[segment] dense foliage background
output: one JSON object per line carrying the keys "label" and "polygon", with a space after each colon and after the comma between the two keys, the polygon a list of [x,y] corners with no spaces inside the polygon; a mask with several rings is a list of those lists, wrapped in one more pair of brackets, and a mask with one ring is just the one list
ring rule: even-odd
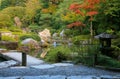
{"label": "dense foliage background", "polygon": [[[70,28],[70,30],[77,30],[79,29],[80,34],[89,34],[90,32],[90,19],[92,19],[94,33],[97,34],[104,32],[107,30],[114,29],[115,32],[118,32],[120,29],[119,24],[120,26],[120,1],[118,0],[92,0],[94,1],[90,0],[54,0],[0,0],[0,18],[0,28],[8,28],[14,26],[14,18],[15,16],[19,17],[22,22],[22,24],[21,28],[29,28],[29,26],[31,26],[30,29],[32,30],[36,30],[34,29],[41,30],[39,29],[48,27],[56,30],[66,28]],[[87,12],[91,12],[96,10],[97,14],[93,13],[87,15]],[[86,25],[83,28],[82,23]],[[86,6],[82,7],[80,7],[84,5]],[[89,4],[87,3],[88,1],[89,3]],[[92,18],[89,17],[93,16],[92,17]],[[76,27],[74,27],[75,25]],[[78,25],[79,27],[77,27]]]}
{"label": "dense foliage background", "polygon": [[[2,35],[2,40],[9,41],[15,41],[20,42],[25,39],[28,38],[32,38],[40,42],[40,37],[39,39],[38,32],[39,32],[46,28],[50,29],[51,34],[58,33],[58,34],[64,29],[67,40],[70,38],[75,45],[80,45],[81,43],[80,42],[81,40],[85,41],[98,34],[105,32],[112,34],[116,34],[118,38],[112,41],[112,46],[114,49],[113,53],[112,51],[113,58],[120,56],[120,42],[119,44],[120,38],[120,0],[0,0],[0,32],[3,33],[7,33],[11,34],[7,36]],[[62,61],[58,59],[64,59],[67,60],[66,55],[70,54],[66,52],[71,52],[70,48],[65,48],[61,46],[62,47],[52,48],[49,52],[47,60],[58,62],[55,60]],[[91,51],[96,53],[96,50],[93,50],[94,48],[88,50],[84,46],[81,48],[74,48],[72,51],[75,50],[74,52],[81,52],[80,50],[84,51],[86,55],[90,56],[89,52]],[[99,60],[100,63],[104,61],[106,57],[102,56],[100,56],[104,59]],[[56,59],[49,59],[54,56]],[[93,40],[93,43],[97,42]],[[71,59],[69,55],[68,59]],[[109,61],[113,63],[115,61]],[[12,34],[13,35],[15,36],[13,38]],[[86,47],[89,48],[89,47],[90,46]],[[107,59],[110,60],[110,58]],[[56,52],[57,49],[57,54]],[[60,52],[60,57],[59,55]],[[79,54],[82,55],[84,54]]]}

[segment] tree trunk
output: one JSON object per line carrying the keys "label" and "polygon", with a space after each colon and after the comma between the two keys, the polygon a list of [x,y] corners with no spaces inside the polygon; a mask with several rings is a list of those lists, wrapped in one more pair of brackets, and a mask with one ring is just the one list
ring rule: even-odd
{"label": "tree trunk", "polygon": [[92,38],[93,36],[93,25],[91,20],[90,25],[90,34]]}

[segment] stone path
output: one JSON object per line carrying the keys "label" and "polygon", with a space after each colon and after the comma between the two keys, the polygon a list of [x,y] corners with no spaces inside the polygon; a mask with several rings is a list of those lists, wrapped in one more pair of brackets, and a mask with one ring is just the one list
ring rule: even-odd
{"label": "stone path", "polygon": [[[4,53],[2,54],[11,58],[20,62],[21,64],[22,60],[22,53],[20,52],[6,52],[8,53]],[[35,65],[42,64],[45,62],[41,60],[40,60],[29,55],[27,55],[27,66]]]}
{"label": "stone path", "polygon": [[120,79],[120,77],[112,76],[106,76],[108,75],[104,76],[95,76],[91,75],[83,76],[65,76],[61,75],[53,76],[45,75],[43,76],[22,76],[8,77],[0,77],[0,79]]}
{"label": "stone path", "polygon": [[5,68],[17,65],[20,64],[16,61],[12,60],[7,60],[9,61],[0,62],[0,68]]}
{"label": "stone path", "polygon": [[[36,58],[30,57],[32,56],[27,55],[27,62],[28,66],[24,67],[21,66],[1,68],[0,71],[0,79],[120,79],[120,72],[114,72],[106,70],[100,69],[95,68],[82,65],[75,65],[68,63],[59,63],[51,64],[43,63],[45,62]],[[21,53],[14,52],[10,52],[8,53],[4,53],[4,55],[8,56],[15,59],[16,60],[20,62],[21,62]],[[13,63],[12,63],[10,64],[15,64]]]}

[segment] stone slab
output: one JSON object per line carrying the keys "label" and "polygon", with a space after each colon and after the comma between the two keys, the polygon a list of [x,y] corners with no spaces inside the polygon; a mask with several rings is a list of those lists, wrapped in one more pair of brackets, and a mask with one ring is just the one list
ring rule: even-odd
{"label": "stone slab", "polygon": [[[80,76],[82,75],[74,76],[68,76],[60,75],[52,76],[48,75],[45,75],[41,76],[22,76],[8,77],[0,77],[0,79],[120,79],[120,77],[114,77],[110,76],[109,78],[100,78],[103,76],[96,77],[98,76],[94,76],[90,75],[92,76],[86,75],[84,75]],[[105,76],[104,75],[104,77],[105,77]]]}
{"label": "stone slab", "polygon": [[[22,62],[22,53],[20,52],[6,52],[8,53],[4,53],[2,54],[11,58],[20,62]],[[29,55],[27,55],[27,66],[36,65],[44,63],[44,61],[42,60],[40,60]]]}
{"label": "stone slab", "polygon": [[73,66],[73,64],[67,63],[56,63],[51,65],[58,66]]}
{"label": "stone slab", "polygon": [[[19,79],[20,77],[16,77],[18,76],[14,77],[0,77],[0,79]],[[23,78],[21,78],[21,79],[22,79]]]}
{"label": "stone slab", "polygon": [[41,69],[45,69],[54,68],[56,66],[47,64],[43,64],[41,65],[31,66],[31,68]]}
{"label": "stone slab", "polygon": [[5,68],[13,66],[20,64],[19,63],[13,60],[9,60],[7,61],[1,62],[0,64],[0,68]]}

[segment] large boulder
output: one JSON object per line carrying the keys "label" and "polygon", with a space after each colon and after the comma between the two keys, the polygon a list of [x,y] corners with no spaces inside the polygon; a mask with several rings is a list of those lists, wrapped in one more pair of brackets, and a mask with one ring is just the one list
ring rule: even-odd
{"label": "large boulder", "polygon": [[28,38],[24,40],[20,43],[23,45],[28,45],[30,49],[39,49],[40,48],[39,43],[35,40],[31,38]]}
{"label": "large boulder", "polygon": [[51,37],[50,30],[46,29],[45,29],[41,32],[39,32],[39,36],[41,39],[42,46],[47,47],[48,46],[50,41],[51,41]]}
{"label": "large boulder", "polygon": [[20,18],[16,16],[17,17],[14,17],[15,24],[16,26],[21,27],[22,23],[20,20]]}
{"label": "large boulder", "polygon": [[39,35],[41,39],[42,40],[46,42],[50,42],[51,34],[50,35],[50,30],[46,29],[45,29],[41,32],[39,32]]}

